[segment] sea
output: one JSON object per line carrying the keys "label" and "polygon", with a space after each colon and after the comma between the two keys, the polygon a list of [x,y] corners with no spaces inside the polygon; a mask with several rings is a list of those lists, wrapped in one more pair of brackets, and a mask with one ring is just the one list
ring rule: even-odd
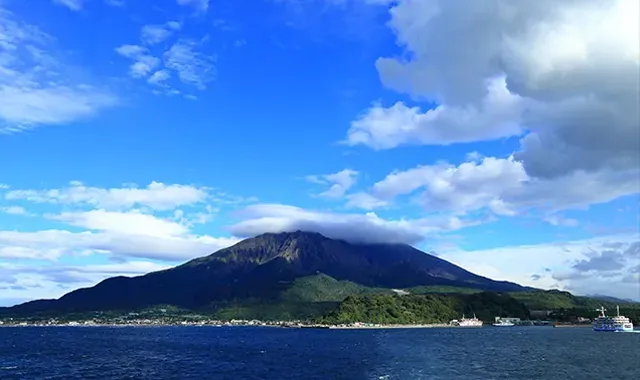
{"label": "sea", "polygon": [[463,329],[442,328],[367,330],[287,329],[263,327],[22,327],[0,328],[0,380],[27,379],[65,380],[70,379],[155,379],[303,380],[350,379],[403,380],[422,379],[437,380],[478,379],[487,380],[608,379],[623,380],[640,379],[640,334],[624,333],[597,333],[588,328],[519,327],[505,328],[490,327]]}

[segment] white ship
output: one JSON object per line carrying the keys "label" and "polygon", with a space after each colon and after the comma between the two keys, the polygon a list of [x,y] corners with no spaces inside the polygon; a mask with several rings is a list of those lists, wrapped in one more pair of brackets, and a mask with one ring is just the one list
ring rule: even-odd
{"label": "white ship", "polygon": [[608,317],[605,313],[607,310],[603,307],[597,310],[601,314],[593,321],[593,331],[618,332],[624,332],[633,331],[634,329],[633,325],[629,318],[620,315],[619,306],[617,306],[617,317]]}
{"label": "white ship", "polygon": [[483,323],[482,321],[476,318],[475,313],[473,318],[465,318],[464,313],[462,319],[458,320],[453,320],[449,323],[452,325],[460,327],[482,327]]}
{"label": "white ship", "polygon": [[493,326],[498,327],[512,327],[516,325],[514,323],[507,320],[502,320],[502,319],[495,323],[493,323]]}

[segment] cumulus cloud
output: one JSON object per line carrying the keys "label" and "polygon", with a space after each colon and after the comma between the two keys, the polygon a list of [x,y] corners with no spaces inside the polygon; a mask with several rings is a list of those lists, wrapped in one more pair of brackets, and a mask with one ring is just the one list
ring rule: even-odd
{"label": "cumulus cloud", "polygon": [[640,50],[639,4],[636,0],[537,1],[517,4],[502,0],[493,0],[471,3],[460,0],[398,0],[390,9],[389,25],[396,35],[398,44],[404,50],[402,56],[378,58],[376,64],[382,83],[391,89],[408,94],[418,101],[436,102],[440,106],[424,112],[400,102],[387,109],[377,104],[352,124],[346,141],[352,144],[365,144],[377,149],[387,149],[403,144],[444,144],[485,140],[524,134],[516,159],[522,161],[527,172],[532,177],[555,178],[579,171],[620,170],[637,169],[640,165]]}
{"label": "cumulus cloud", "polygon": [[475,273],[495,279],[515,282],[523,285],[549,289],[554,288],[566,290],[583,295],[603,293],[603,289],[607,289],[608,295],[624,298],[630,298],[640,301],[640,280],[636,271],[640,261],[640,234],[632,234],[607,236],[589,239],[524,246],[510,246],[487,250],[466,251],[455,249],[439,253],[441,257]]}
{"label": "cumulus cloud", "polygon": [[350,145],[364,144],[376,149],[389,149],[405,144],[442,145],[489,140],[505,137],[517,136],[521,134],[520,116],[523,108],[522,100],[508,91],[504,77],[499,77],[489,81],[487,93],[478,106],[473,105],[459,106],[440,105],[423,113],[418,107],[409,107],[400,101],[387,109],[378,102],[351,124],[346,142]]}
{"label": "cumulus cloud", "polygon": [[67,187],[59,189],[46,189],[42,190],[26,189],[16,189],[7,191],[3,196],[8,200],[23,200],[40,203],[51,203],[87,205],[108,209],[118,209],[142,206],[158,210],[170,210],[180,206],[197,204],[205,201],[209,195],[206,188],[176,184],[167,185],[160,182],[152,182],[145,188],[132,187],[108,188],[99,188],[85,185],[75,180]]}
{"label": "cumulus cloud", "polygon": [[134,258],[143,258],[161,260],[173,262],[184,261],[209,254],[219,249],[235,244],[239,240],[232,237],[213,237],[205,235],[197,235],[189,233],[160,235],[156,233],[150,233],[142,226],[138,226],[134,232],[122,231],[121,227],[109,231],[105,225],[99,225],[95,228],[102,230],[97,232],[92,231],[72,232],[65,230],[43,230],[34,232],[0,231],[0,258],[42,259],[55,260],[64,255],[71,256],[79,256],[97,254],[107,257]]}
{"label": "cumulus cloud", "polygon": [[273,204],[260,204],[248,206],[235,214],[243,220],[229,227],[230,232],[236,236],[247,237],[264,233],[292,232],[298,230],[318,232],[328,237],[356,242],[379,243],[399,243],[414,244],[421,241],[429,234],[460,229],[478,222],[465,220],[455,217],[439,216],[430,218],[386,220],[373,213],[361,214],[344,214],[307,210],[289,205]]}
{"label": "cumulus cloud", "polygon": [[322,185],[329,186],[329,189],[319,194],[319,196],[329,198],[340,198],[344,196],[348,190],[352,188],[356,184],[357,180],[358,172],[350,169],[345,169],[336,173],[323,175],[311,175],[306,177],[307,181]]}
{"label": "cumulus cloud", "polygon": [[[175,261],[185,260],[207,254],[238,241],[235,237],[215,237],[195,233],[191,230],[195,225],[207,222],[219,211],[208,202],[213,202],[221,206],[241,204],[248,200],[221,193],[209,193],[209,189],[177,184],[166,185],[159,182],[153,182],[145,188],[127,187],[106,189],[86,186],[78,182],[72,182],[70,187],[61,189],[33,190],[9,190],[4,194],[7,201],[47,202],[54,207],[65,206],[61,212],[50,212],[43,215],[45,219],[56,223],[56,227],[32,232],[14,231],[0,231],[0,258],[42,259],[55,260],[65,255],[79,256],[95,254],[122,258],[133,257]],[[21,207],[11,205],[2,208],[6,211],[13,208],[17,209]],[[66,229],[58,229],[61,224]]]}
{"label": "cumulus cloud", "polygon": [[[45,218],[63,225],[65,229],[45,229],[33,231],[0,230],[0,287],[3,299],[13,299],[12,304],[30,299],[57,297],[78,287],[91,286],[103,279],[117,275],[135,275],[165,268],[190,259],[203,256],[234,244],[240,240],[234,237],[215,237],[191,231],[193,224],[207,222],[215,210],[207,204],[202,211],[188,214],[179,209],[174,209],[173,218],[163,217],[139,210],[111,211],[96,209],[80,211],[65,211],[55,214],[46,214]],[[131,198],[114,196],[105,189],[94,189],[97,199],[91,199],[86,196],[74,199],[79,203],[64,203],[72,206],[86,207],[103,203],[127,206],[151,200],[157,201],[161,198],[135,196]],[[63,265],[63,258],[79,263],[85,263],[74,266]],[[106,260],[117,264],[92,264]],[[158,205],[167,206],[162,200]],[[182,203],[170,201],[174,205]]]}
{"label": "cumulus cloud", "polygon": [[[504,159],[484,156],[479,162],[466,162],[457,166],[444,163],[420,166],[404,171],[395,171],[373,185],[368,194],[376,199],[389,202],[403,195],[417,195],[415,200],[429,211],[449,211],[459,213],[487,209],[498,215],[516,215],[520,210],[537,209],[552,212],[572,208],[583,208],[591,204],[605,203],[622,196],[634,194],[640,192],[640,171],[602,171],[595,173],[579,171],[563,177],[550,179],[530,177],[522,164],[511,157]],[[546,217],[550,223],[560,223],[558,218],[551,214]]]}
{"label": "cumulus cloud", "polygon": [[53,49],[57,48],[55,39],[37,27],[21,21],[12,13],[0,6],[0,132],[13,133],[48,124],[56,125],[69,123],[92,116],[102,109],[116,105],[119,101],[108,89],[98,88],[77,75],[78,69],[70,66],[61,60],[61,54]]}
{"label": "cumulus cloud", "polygon": [[51,215],[50,218],[64,222],[70,225],[86,228],[92,230],[112,232],[118,234],[142,235],[156,237],[183,235],[187,233],[187,228],[179,223],[159,218],[149,214],[145,214],[136,210],[125,212],[112,212],[101,210],[93,210],[84,212],[66,212],[56,215]]}

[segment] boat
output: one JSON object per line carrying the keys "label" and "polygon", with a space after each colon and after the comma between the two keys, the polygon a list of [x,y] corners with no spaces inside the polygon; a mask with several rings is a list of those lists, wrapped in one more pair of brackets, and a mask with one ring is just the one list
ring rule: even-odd
{"label": "boat", "polygon": [[516,325],[514,323],[507,320],[499,320],[498,322],[494,323],[493,322],[493,326],[498,327],[512,327]]}
{"label": "boat", "polygon": [[482,327],[483,323],[482,321],[476,318],[475,313],[473,317],[474,318],[466,318],[463,313],[462,319],[458,320],[452,320],[449,324],[459,327]]}
{"label": "boat", "polygon": [[633,331],[634,329],[633,325],[629,318],[620,315],[619,306],[616,306],[617,312],[617,317],[608,317],[605,312],[607,311],[602,305],[599,309],[595,309],[601,313],[593,322],[593,330],[601,332],[626,332]]}

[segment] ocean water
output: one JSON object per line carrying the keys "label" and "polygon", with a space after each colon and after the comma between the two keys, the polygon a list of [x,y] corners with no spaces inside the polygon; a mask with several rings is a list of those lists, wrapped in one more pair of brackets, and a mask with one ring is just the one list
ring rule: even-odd
{"label": "ocean water", "polygon": [[0,328],[0,380],[23,379],[210,379],[251,380],[375,379],[394,380],[428,379],[537,380],[640,379],[640,334],[610,333],[597,333],[581,328],[556,329],[548,327],[532,327],[459,329],[329,330],[289,329],[239,327],[27,327],[23,328]]}

